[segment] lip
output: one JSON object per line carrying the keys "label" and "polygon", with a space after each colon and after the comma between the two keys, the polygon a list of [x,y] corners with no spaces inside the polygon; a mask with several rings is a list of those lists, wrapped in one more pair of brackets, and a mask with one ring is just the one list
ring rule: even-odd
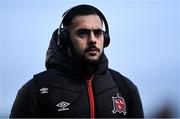
{"label": "lip", "polygon": [[95,50],[90,50],[87,52],[92,53],[97,53],[99,51]]}
{"label": "lip", "polygon": [[95,47],[88,47],[90,48],[86,49],[86,54],[87,52],[90,56],[94,56],[97,55],[100,51],[97,47],[93,46]]}
{"label": "lip", "polygon": [[87,50],[87,54],[88,52],[89,54],[94,56],[95,55],[99,52],[99,49],[97,48],[90,48]]}
{"label": "lip", "polygon": [[89,55],[90,56],[95,56],[99,53],[98,52],[97,50],[90,50],[87,52]]}
{"label": "lip", "polygon": [[99,51],[99,49],[97,48],[90,48],[89,47],[88,52],[91,51]]}

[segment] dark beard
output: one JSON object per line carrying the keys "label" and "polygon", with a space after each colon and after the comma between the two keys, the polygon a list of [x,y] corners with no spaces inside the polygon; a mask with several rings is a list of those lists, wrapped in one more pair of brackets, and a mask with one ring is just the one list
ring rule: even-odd
{"label": "dark beard", "polygon": [[82,63],[88,65],[98,65],[100,62],[104,53],[104,49],[97,60],[91,60],[85,57],[87,56],[85,54],[90,50],[92,49],[90,48],[93,48],[97,50],[99,53],[100,51],[101,50],[94,45],[95,44],[90,44],[85,50],[83,54],[79,54],[74,47],[75,46],[71,43],[70,42],[71,46],[70,44],[70,49],[72,56],[73,60],[74,60],[79,63]]}
{"label": "dark beard", "polygon": [[72,54],[72,58],[75,62],[76,63],[81,67],[84,72],[84,73],[88,74],[88,75],[93,73],[94,72],[99,68],[99,65],[103,58],[104,53],[104,49],[97,60],[91,60],[87,58],[86,58],[85,54],[90,48],[94,48],[97,46],[92,45],[88,47],[82,55],[78,54],[76,51],[76,50],[72,44],[70,47],[70,49]]}

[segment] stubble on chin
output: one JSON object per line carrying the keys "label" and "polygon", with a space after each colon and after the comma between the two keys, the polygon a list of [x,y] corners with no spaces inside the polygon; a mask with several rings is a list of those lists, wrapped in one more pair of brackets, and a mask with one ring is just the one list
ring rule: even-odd
{"label": "stubble on chin", "polygon": [[98,56],[94,56],[86,55],[86,53],[84,53],[84,55],[82,59],[81,59],[84,63],[89,64],[98,64],[101,59],[101,58],[103,54],[103,52],[98,52]]}

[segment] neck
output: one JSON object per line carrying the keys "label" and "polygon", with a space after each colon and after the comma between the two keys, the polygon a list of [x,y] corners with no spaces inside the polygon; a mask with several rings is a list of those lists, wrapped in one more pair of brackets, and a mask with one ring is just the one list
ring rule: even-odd
{"label": "neck", "polygon": [[98,68],[98,65],[93,65],[95,66],[91,65],[85,64],[87,65],[83,64],[79,64],[80,68],[80,69],[86,76],[90,77],[95,73]]}

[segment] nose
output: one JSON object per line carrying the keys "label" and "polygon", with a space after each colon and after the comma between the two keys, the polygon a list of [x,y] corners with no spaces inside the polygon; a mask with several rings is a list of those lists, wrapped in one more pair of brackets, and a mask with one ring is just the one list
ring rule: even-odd
{"label": "nose", "polygon": [[88,41],[89,43],[96,44],[96,38],[92,30],[91,30]]}

